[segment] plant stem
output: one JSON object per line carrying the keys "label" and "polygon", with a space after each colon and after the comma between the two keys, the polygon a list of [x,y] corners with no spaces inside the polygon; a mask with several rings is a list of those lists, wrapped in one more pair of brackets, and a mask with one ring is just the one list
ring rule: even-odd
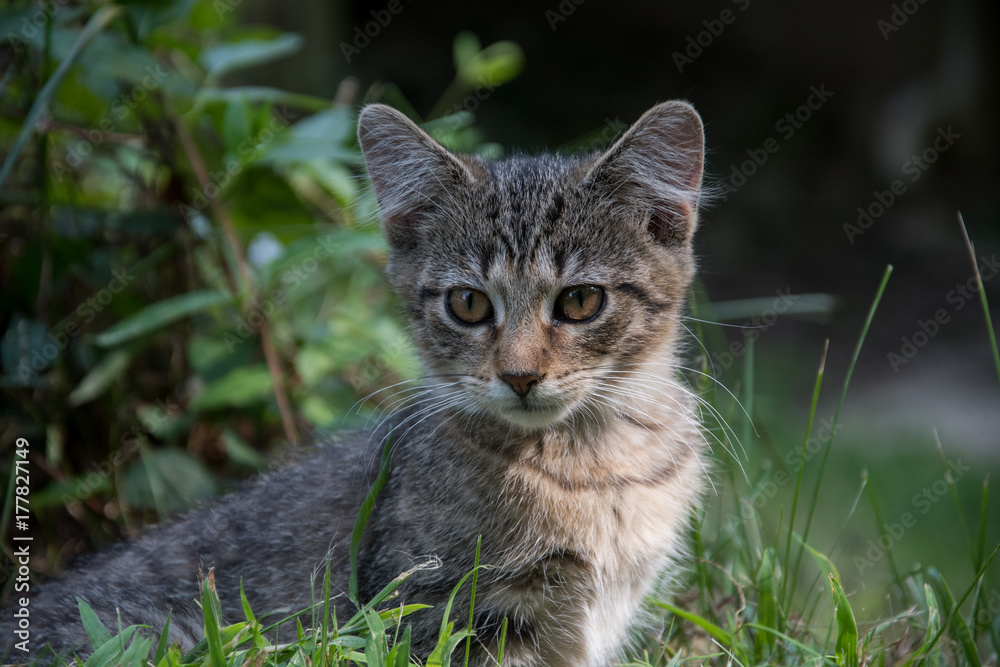
{"label": "plant stem", "polygon": [[[277,404],[287,439],[293,444],[298,444],[299,439],[286,389],[284,375],[278,355],[270,335],[268,322],[264,320],[258,329],[265,358],[274,389]],[[231,218],[227,210],[218,199],[206,196],[213,213],[219,222],[235,259],[242,282],[242,286],[247,298],[245,302],[249,307],[253,307],[258,298],[255,279]],[[195,143],[183,122],[172,114],[171,119],[186,155],[191,165],[202,192],[207,192],[211,182],[207,169]]]}

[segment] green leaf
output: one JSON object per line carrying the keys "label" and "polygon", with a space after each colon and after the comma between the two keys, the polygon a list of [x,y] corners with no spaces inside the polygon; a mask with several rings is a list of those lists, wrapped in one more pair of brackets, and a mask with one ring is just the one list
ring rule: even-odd
{"label": "green leaf", "polygon": [[[928,615],[925,645],[929,645],[940,629],[942,620],[937,600],[930,585],[926,583],[924,585],[924,591]],[[938,643],[929,655],[930,660],[929,664],[936,665],[941,664],[941,647]]]}
{"label": "green leaf", "polygon": [[2,188],[29,137],[34,133],[36,125],[43,111],[47,108],[63,79],[83,51],[94,37],[101,31],[123,10],[120,6],[106,5],[96,11],[81,31],[71,50],[59,65],[35,99],[24,120],[17,138],[0,171],[0,188]]}
{"label": "green leaf", "polygon": [[130,364],[132,353],[128,350],[115,350],[107,355],[96,364],[69,395],[69,401],[72,406],[79,406],[96,398],[102,394],[123,374]]}
{"label": "green leaf", "polygon": [[125,667],[146,667],[149,653],[152,646],[152,640],[145,637],[137,636],[126,649],[119,664]]}
{"label": "green leaf", "polygon": [[836,605],[836,618],[838,633],[836,644],[837,664],[846,667],[858,667],[858,630],[852,609],[837,577],[832,572],[829,576],[832,591]]}
{"label": "green leaf", "polygon": [[925,575],[935,589],[940,599],[940,604],[942,615],[950,619],[950,633],[953,639],[958,643],[967,662],[972,667],[981,667],[981,661],[976,643],[968,625],[961,613],[950,588],[936,568],[928,568]]}
{"label": "green leaf", "polygon": [[248,102],[241,98],[233,98],[226,104],[223,116],[222,133],[224,145],[228,151],[235,152],[241,142],[245,141],[252,133],[252,122],[248,106]]}
{"label": "green leaf", "polygon": [[175,321],[195,313],[220,305],[232,302],[232,296],[225,290],[202,290],[181,295],[156,302],[129,316],[99,335],[95,337],[96,344],[102,347],[111,347],[158,330]]}
{"label": "green leaf", "polygon": [[284,164],[306,162],[318,159],[331,159],[350,164],[356,164],[361,162],[360,152],[347,144],[353,137],[355,122],[353,109],[342,107],[335,107],[314,114],[293,124],[273,141],[265,146],[258,155],[257,159],[263,163]]}
{"label": "green leaf", "polygon": [[248,600],[245,595],[242,578],[240,584],[240,597],[244,616],[247,622],[252,624],[256,622],[256,619]]}
{"label": "green leaf", "polygon": [[365,654],[368,665],[382,665],[386,664],[387,656],[387,650],[385,632],[385,627],[380,616],[373,610],[369,609],[364,612],[369,629],[369,633],[365,647]]}
{"label": "green leaf", "polygon": [[410,662],[409,658],[411,639],[411,626],[407,625],[402,636],[395,643],[389,655],[386,663],[388,667],[409,667]]}
{"label": "green leaf", "polygon": [[241,438],[230,427],[224,427],[222,431],[221,439],[229,459],[236,463],[258,470],[264,468],[267,464],[267,459],[255,450]]}
{"label": "green leaf", "polygon": [[378,495],[387,481],[390,468],[389,463],[393,439],[391,433],[386,439],[386,443],[383,449],[378,475],[361,506],[352,531],[349,553],[350,562],[349,597],[354,604],[361,605],[358,594],[358,575],[357,571],[358,559],[358,553],[363,532]]}
{"label": "green leaf", "polygon": [[229,72],[252,67],[285,57],[300,50],[304,43],[303,38],[298,34],[286,33],[274,39],[266,40],[251,39],[237,42],[222,44],[203,50],[199,59],[207,72],[207,80],[213,83]]}
{"label": "green leaf", "polygon": [[[335,373],[343,363],[343,359],[337,358],[332,354],[328,347],[322,347],[318,345],[305,345],[299,351],[295,359],[295,369],[304,386],[308,388],[313,387]],[[353,357],[357,358],[363,355],[363,352]]]}
{"label": "green leaf", "polygon": [[228,88],[201,88],[194,97],[195,105],[192,111],[199,111],[206,104],[221,102],[229,104],[236,100],[252,104],[266,103],[285,105],[311,111],[318,112],[330,108],[331,101],[321,97],[285,91],[280,89],[262,86],[236,86]]}
{"label": "green leaf", "polygon": [[[472,588],[470,598],[470,608],[469,613],[468,628],[473,628],[474,621],[475,603],[478,584],[478,575],[480,567],[480,563],[482,535],[478,535],[474,561]],[[472,635],[467,638],[466,645],[464,663],[464,667],[468,667],[470,658],[471,644]]]}
{"label": "green leaf", "polygon": [[205,636],[208,646],[211,667],[227,667],[221,639],[219,621],[219,614],[221,607],[214,583],[214,573],[210,570],[202,586],[201,604],[203,613]]}
{"label": "green leaf", "polygon": [[[763,555],[757,580],[758,588],[758,602],[757,621],[760,625],[780,631],[778,609],[773,569],[774,549],[767,549]],[[756,634],[755,643],[755,656],[759,662],[761,658],[769,656],[774,646],[774,634],[764,632]]]}
{"label": "green leaf", "polygon": [[481,48],[481,43],[477,36],[471,31],[462,31],[455,38],[453,46],[453,56],[455,69],[460,70],[480,52]]}
{"label": "green leaf", "polygon": [[166,621],[160,635],[155,654],[152,663],[157,666],[160,662],[167,654],[169,631],[171,620],[172,610],[168,612]]}
{"label": "green leaf", "polygon": [[96,614],[86,601],[78,597],[77,599],[78,607],[82,623],[92,646],[95,650],[101,647],[111,639],[111,635],[100,620]]}
{"label": "green leaf", "polygon": [[502,41],[490,45],[468,60],[458,72],[458,77],[470,86],[477,86],[494,87],[507,82],[514,78],[524,69],[524,54],[519,45],[511,41]]}
{"label": "green leaf", "polygon": [[693,623],[704,630],[718,641],[723,647],[729,647],[733,645],[733,638],[731,634],[719,626],[706,619],[668,603],[659,601],[654,601],[655,605]]}
{"label": "green leaf", "polygon": [[266,365],[259,364],[253,366],[236,368],[204,389],[191,403],[190,407],[196,411],[216,409],[224,407],[241,407],[262,401],[273,395],[273,383]]}
{"label": "green leaf", "polygon": [[124,648],[131,638],[139,626],[133,625],[126,628],[120,633],[105,643],[95,651],[87,660],[84,664],[84,667],[107,667],[111,665],[117,665],[123,662],[121,658],[124,654]]}
{"label": "green leaf", "polygon": [[121,476],[119,486],[122,499],[131,506],[157,510],[162,516],[184,511],[197,501],[215,496],[215,484],[211,475],[200,461],[184,451],[177,449],[155,449],[141,448],[142,457]]}

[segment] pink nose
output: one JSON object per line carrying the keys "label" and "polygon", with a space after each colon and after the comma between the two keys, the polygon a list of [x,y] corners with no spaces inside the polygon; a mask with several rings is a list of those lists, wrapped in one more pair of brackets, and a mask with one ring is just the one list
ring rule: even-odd
{"label": "pink nose", "polygon": [[512,387],[513,390],[522,398],[526,396],[534,385],[536,385],[543,377],[535,374],[501,374],[501,378]]}

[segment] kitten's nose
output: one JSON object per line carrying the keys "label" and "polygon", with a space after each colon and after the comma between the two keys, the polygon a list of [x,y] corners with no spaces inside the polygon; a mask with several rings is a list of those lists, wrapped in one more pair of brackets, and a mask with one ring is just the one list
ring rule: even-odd
{"label": "kitten's nose", "polygon": [[534,385],[536,385],[543,377],[533,374],[501,374],[501,378],[512,387],[513,390],[522,398],[526,396]]}

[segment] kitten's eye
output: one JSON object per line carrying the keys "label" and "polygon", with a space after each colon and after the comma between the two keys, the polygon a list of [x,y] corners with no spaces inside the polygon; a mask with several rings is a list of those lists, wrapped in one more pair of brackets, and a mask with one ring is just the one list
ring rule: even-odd
{"label": "kitten's eye", "polygon": [[447,297],[448,308],[452,316],[463,323],[472,324],[482,323],[493,316],[493,307],[488,297],[482,292],[468,288],[459,288],[450,290]]}
{"label": "kitten's eye", "polygon": [[601,287],[586,285],[568,287],[561,292],[556,301],[554,315],[555,319],[573,322],[585,322],[595,317],[602,310],[605,300],[604,291]]}

